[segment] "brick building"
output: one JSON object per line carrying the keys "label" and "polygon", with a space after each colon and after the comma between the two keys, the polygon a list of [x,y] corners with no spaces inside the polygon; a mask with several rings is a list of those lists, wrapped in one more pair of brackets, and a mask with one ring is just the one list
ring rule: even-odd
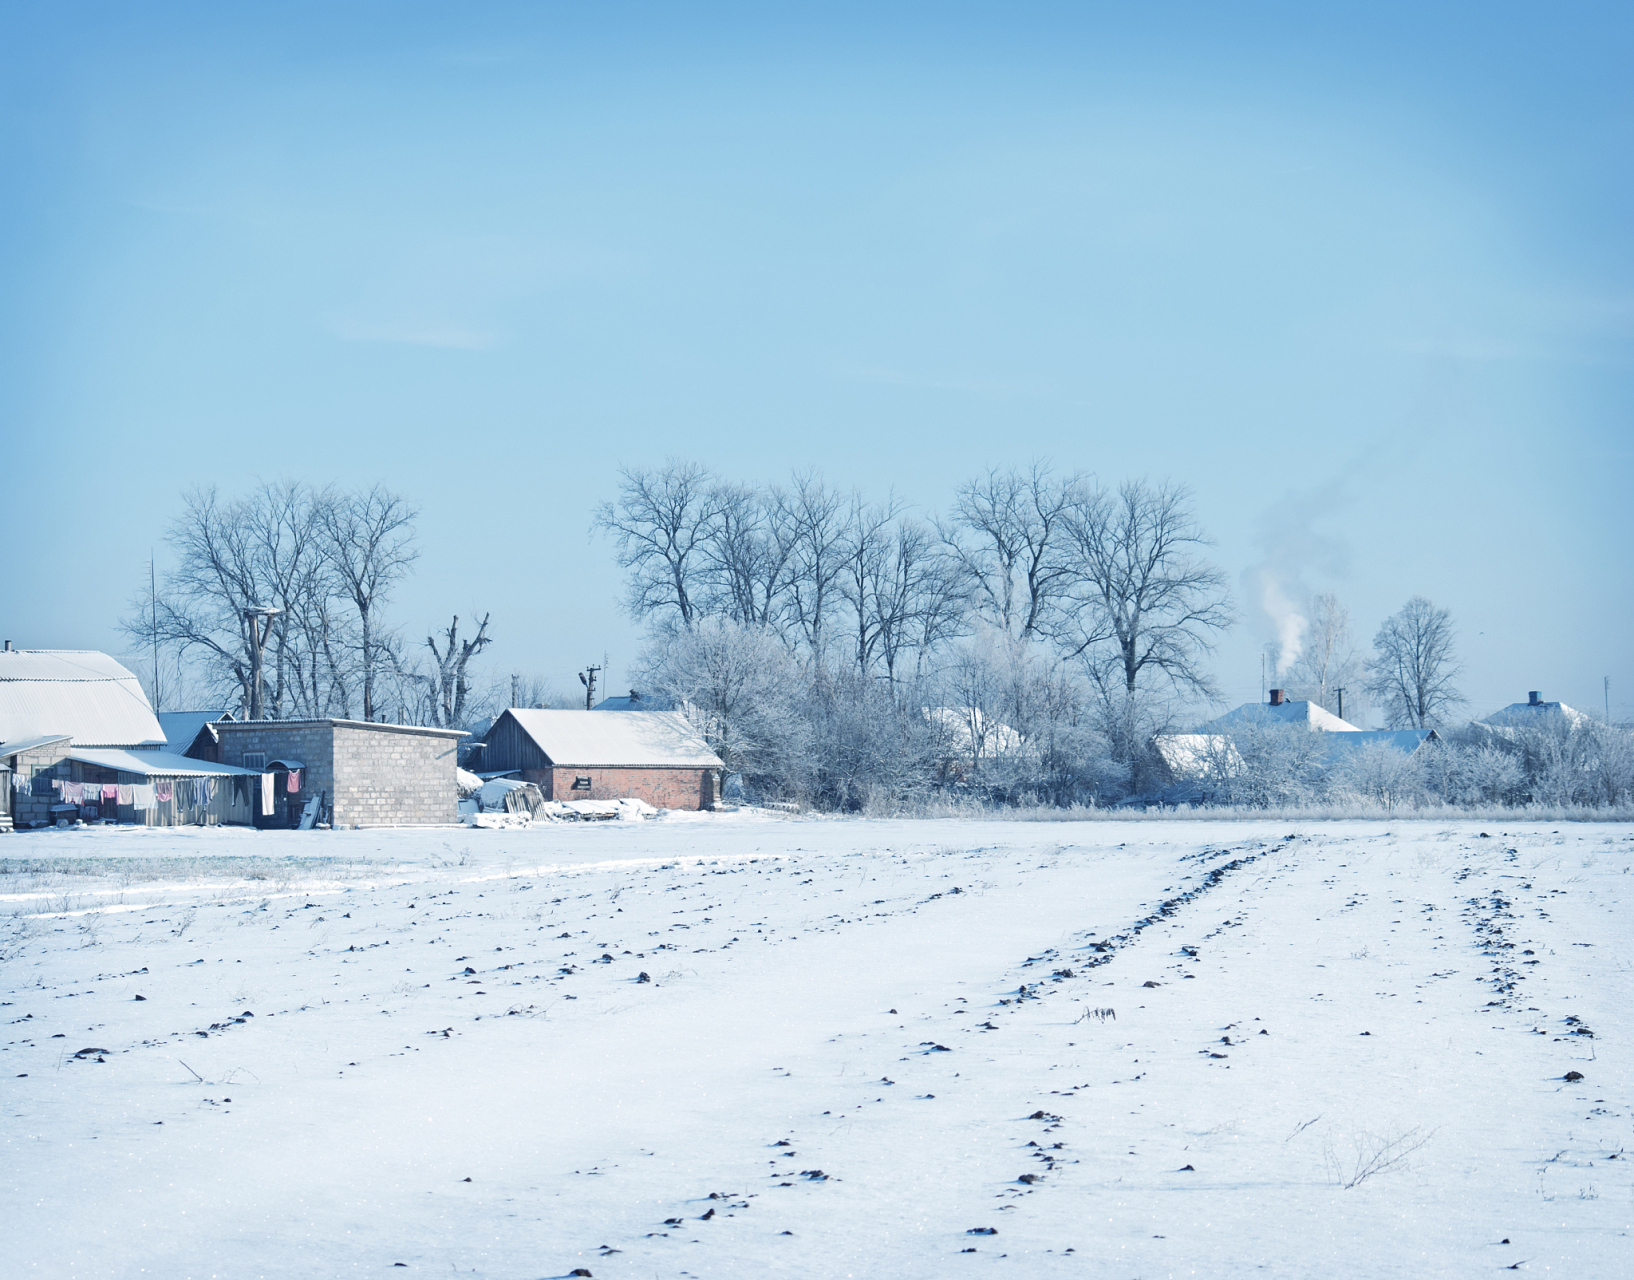
{"label": "brick building", "polygon": [[485,775],[511,773],[538,786],[545,798],[561,801],[636,798],[663,809],[711,809],[719,802],[723,763],[679,713],[654,711],[597,712],[512,708],[502,713],[485,735],[482,768]]}
{"label": "brick building", "polygon": [[335,827],[444,825],[457,823],[456,750],[463,731],[334,719],[292,721],[223,721],[211,723],[213,740],[202,734],[191,749],[196,756],[209,755],[222,764],[250,769],[273,778],[271,806],[258,791],[254,821],[260,826],[294,826],[308,799],[318,796],[322,812]]}

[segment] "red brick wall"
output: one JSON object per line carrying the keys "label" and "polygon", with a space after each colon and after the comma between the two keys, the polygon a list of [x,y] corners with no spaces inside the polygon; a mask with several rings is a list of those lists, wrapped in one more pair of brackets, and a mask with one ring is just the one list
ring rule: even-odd
{"label": "red brick wall", "polygon": [[[588,768],[558,767],[550,769],[521,771],[523,780],[537,784],[545,798],[561,801],[637,798],[659,808],[694,810],[712,806],[715,801],[715,770],[699,768]],[[574,791],[573,785],[576,778],[585,776],[592,779],[591,789]]]}

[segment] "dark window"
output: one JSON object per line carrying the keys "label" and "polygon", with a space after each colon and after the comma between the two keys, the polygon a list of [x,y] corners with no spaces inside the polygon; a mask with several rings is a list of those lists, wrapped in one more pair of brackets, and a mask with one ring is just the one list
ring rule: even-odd
{"label": "dark window", "polygon": [[592,778],[589,776],[575,776],[572,788],[574,790],[590,790],[592,787]]}

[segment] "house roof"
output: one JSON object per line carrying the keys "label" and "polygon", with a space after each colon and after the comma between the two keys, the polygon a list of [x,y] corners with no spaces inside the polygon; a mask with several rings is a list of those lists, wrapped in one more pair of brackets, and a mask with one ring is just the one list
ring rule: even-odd
{"label": "house roof", "polygon": [[166,749],[182,755],[191,746],[204,726],[232,716],[230,710],[216,710],[159,712],[157,718],[166,738]]}
{"label": "house roof", "polygon": [[612,716],[596,712],[513,708],[506,711],[554,765],[594,767],[669,767],[724,768],[723,762],[678,712],[631,711]]}
{"label": "house roof", "polygon": [[1514,703],[1486,717],[1482,723],[1490,726],[1511,728],[1531,726],[1563,721],[1574,729],[1591,719],[1588,715],[1561,702],[1541,701],[1537,703],[1523,702]]}
{"label": "house roof", "polygon": [[1427,741],[1436,735],[1433,730],[1417,729],[1402,730],[1362,730],[1352,733],[1337,734],[1325,742],[1325,754],[1334,757],[1371,745],[1382,745],[1392,747],[1408,755],[1413,754]]}
{"label": "house roof", "polygon": [[0,651],[0,743],[43,735],[71,735],[76,742],[94,746],[163,746],[167,740],[136,677],[113,658],[97,651],[47,650]]}
{"label": "house roof", "polygon": [[0,756],[8,756],[32,750],[55,743],[71,741],[71,734],[43,734],[28,738],[9,741],[0,746]]}
{"label": "house roof", "polygon": [[1358,727],[1339,718],[1315,703],[1303,700],[1290,700],[1277,705],[1266,703],[1245,704],[1199,727],[1198,732],[1204,734],[1228,732],[1249,725],[1262,725],[1278,723],[1297,724],[1316,730],[1328,732],[1362,732]]}
{"label": "house roof", "polygon": [[194,759],[170,752],[153,750],[83,749],[75,747],[67,753],[68,758],[95,767],[152,776],[172,777],[203,776],[257,776],[259,771]]}

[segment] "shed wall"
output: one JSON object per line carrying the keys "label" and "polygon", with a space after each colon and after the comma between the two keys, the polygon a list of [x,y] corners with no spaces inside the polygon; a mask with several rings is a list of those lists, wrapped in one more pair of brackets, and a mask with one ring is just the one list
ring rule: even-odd
{"label": "shed wall", "polygon": [[434,736],[392,726],[336,725],[334,744],[334,821],[338,824],[435,825],[456,823],[459,794],[455,776],[458,738],[452,735]]}
{"label": "shed wall", "polygon": [[[719,770],[703,768],[659,768],[554,766],[549,768],[523,770],[523,779],[539,786],[546,799],[561,801],[635,798],[660,808],[687,810],[711,809],[719,800]],[[574,789],[575,780],[584,777],[592,779],[589,789]]]}

